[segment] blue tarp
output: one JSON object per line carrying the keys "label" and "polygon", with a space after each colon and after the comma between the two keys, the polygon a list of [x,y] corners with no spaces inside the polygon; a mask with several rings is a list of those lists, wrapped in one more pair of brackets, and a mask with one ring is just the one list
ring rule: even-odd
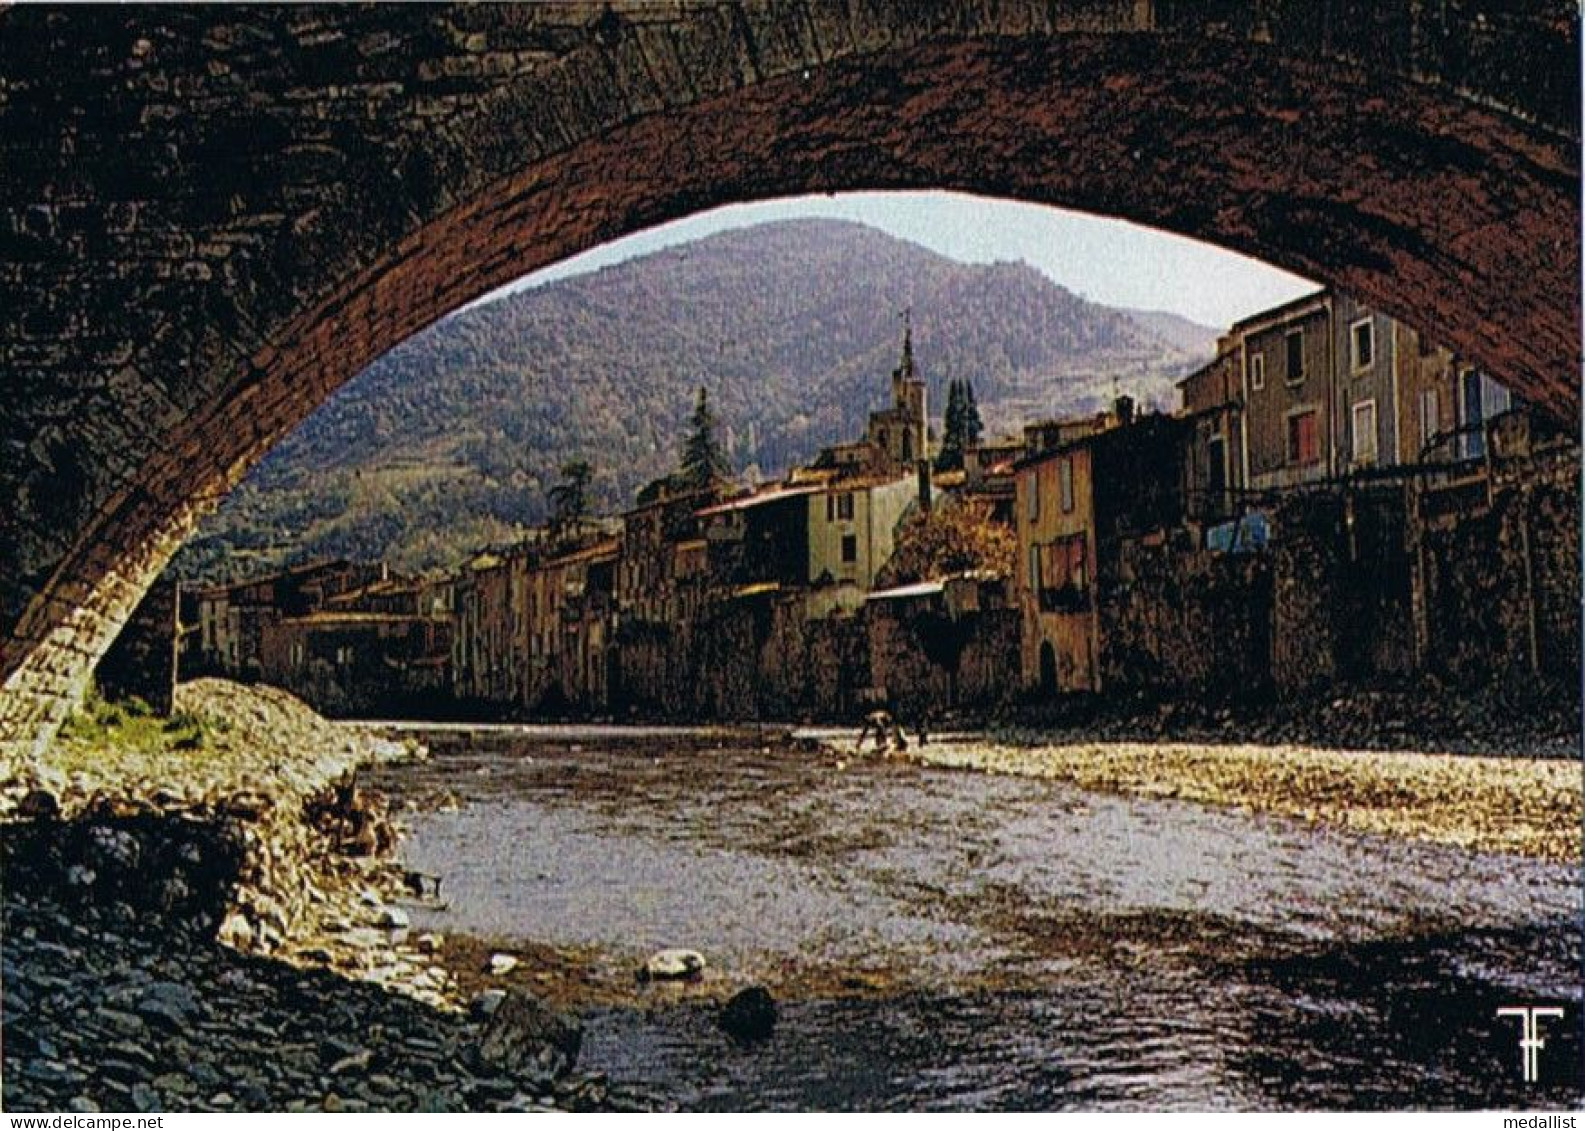
{"label": "blue tarp", "polygon": [[1209,549],[1225,553],[1247,553],[1266,548],[1269,541],[1269,524],[1266,514],[1259,512],[1252,512],[1233,522],[1225,523],[1209,529],[1206,533],[1206,544]]}

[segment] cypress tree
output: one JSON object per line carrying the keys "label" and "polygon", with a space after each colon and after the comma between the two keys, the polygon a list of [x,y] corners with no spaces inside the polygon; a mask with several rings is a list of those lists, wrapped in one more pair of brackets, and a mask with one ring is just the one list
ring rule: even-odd
{"label": "cypress tree", "polygon": [[962,432],[963,436],[962,451],[966,452],[970,448],[978,444],[983,434],[983,424],[978,411],[972,384],[967,378],[962,381],[961,409],[963,420]]}
{"label": "cypress tree", "polygon": [[962,467],[964,448],[964,431],[966,423],[966,405],[963,383],[953,378],[948,385],[946,406],[944,412],[942,442],[936,465],[939,471],[953,470]]}

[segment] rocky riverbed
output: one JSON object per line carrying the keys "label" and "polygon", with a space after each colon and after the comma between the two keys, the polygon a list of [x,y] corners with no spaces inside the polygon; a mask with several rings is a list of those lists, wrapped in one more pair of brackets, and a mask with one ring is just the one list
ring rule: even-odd
{"label": "rocky riverbed", "polygon": [[[4,863],[4,1105],[10,1110],[492,1109],[686,1107],[1298,1107],[1505,1104],[1512,1100],[1511,1037],[1493,1009],[1515,995],[1577,1009],[1579,766],[1556,758],[1365,752],[1229,741],[1237,721],[1196,714],[1164,719],[1165,744],[1040,729],[936,737],[903,760],[853,754],[852,734],[602,728],[449,728],[420,742],[327,723],[285,694],[203,680],[183,687],[174,719],[92,702],[43,764],[0,785]],[[756,986],[781,1017],[768,1044],[747,1046],[721,1029],[722,1004]],[[705,952],[703,976],[681,984],[640,982],[634,973],[657,948],[682,945]],[[1575,1071],[1548,1079],[1547,1097],[1578,1096]],[[1557,1064],[1578,1064],[1577,1041],[1556,1037]],[[1189,726],[1222,734],[1222,741],[1184,741]]]}
{"label": "rocky riverbed", "polygon": [[651,1106],[647,1100],[527,1058],[480,1055],[491,1019],[464,1016],[462,989],[433,953],[441,940],[408,930],[412,878],[389,857],[399,835],[379,795],[362,789],[355,775],[366,766],[424,757],[423,748],[328,723],[284,692],[203,680],[179,688],[177,715],[162,721],[136,709],[90,701],[42,763],[0,785],[0,847],[4,861],[4,1105],[8,1110],[374,1108],[511,1109]]}
{"label": "rocky riverbed", "polygon": [[[584,1018],[583,1065],[621,1083],[657,1089],[685,1108],[1258,1108],[1456,1107],[1578,1102],[1578,1034],[1566,1027],[1549,1038],[1545,1080],[1527,1091],[1514,1064],[1515,1032],[1494,1010],[1514,1000],[1578,1008],[1578,865],[1172,797],[1083,788],[1060,778],[952,770],[760,734],[628,735],[582,729],[491,727],[432,734],[432,759],[383,767],[371,779],[405,810],[404,859],[444,878],[445,905],[414,912],[414,929],[444,933],[441,959],[482,988],[526,985]],[[754,984],[769,988],[780,1014],[771,1040],[740,1048],[718,1025],[724,1000]],[[695,948],[710,962],[701,980],[681,986],[637,982],[634,970],[662,946]],[[492,951],[520,960],[502,976],[481,973]]]}

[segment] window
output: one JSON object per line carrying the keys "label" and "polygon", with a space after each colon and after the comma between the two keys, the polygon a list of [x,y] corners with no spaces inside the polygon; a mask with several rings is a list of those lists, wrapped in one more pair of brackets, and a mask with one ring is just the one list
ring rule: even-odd
{"label": "window", "polygon": [[1479,458],[1485,454],[1485,423],[1509,411],[1513,404],[1513,398],[1507,389],[1477,370],[1467,369],[1461,372],[1457,404],[1459,411],[1460,441],[1460,454],[1462,458]]}
{"label": "window", "polygon": [[1250,386],[1252,390],[1262,390],[1265,385],[1265,358],[1263,354],[1255,354],[1249,357],[1249,370]]}
{"label": "window", "polygon": [[1287,451],[1289,465],[1302,465],[1316,462],[1319,458],[1318,432],[1318,414],[1316,410],[1310,409],[1289,415],[1287,422]]}
{"label": "window", "polygon": [[1304,379],[1304,346],[1302,330],[1293,330],[1288,333],[1285,340],[1286,352],[1286,382],[1297,383]]}
{"label": "window", "polygon": [[1073,456],[1066,456],[1060,461],[1058,469],[1059,479],[1059,494],[1063,513],[1071,513],[1075,507],[1073,476]]}
{"label": "window", "polygon": [[836,516],[838,520],[849,521],[854,518],[854,498],[852,492],[843,492],[836,497]]}
{"label": "window", "polygon": [[1024,478],[1028,500],[1027,509],[1027,516],[1030,522],[1038,521],[1039,515],[1039,471],[1035,469],[1026,474]]}
{"label": "window", "polygon": [[857,537],[852,534],[844,534],[841,541],[841,559],[843,563],[848,564],[856,562],[857,556]]}
{"label": "window", "polygon": [[1083,532],[1032,548],[1032,567],[1039,579],[1037,587],[1041,609],[1045,611],[1071,611],[1084,608],[1087,601],[1087,569],[1086,536]]}
{"label": "window", "polygon": [[1032,544],[1029,548],[1028,565],[1028,583],[1031,591],[1038,591],[1040,587],[1040,547]]}
{"label": "window", "polygon": [[1367,317],[1352,324],[1351,331],[1352,366],[1355,371],[1365,370],[1372,366],[1374,359],[1374,336],[1372,320]]}
{"label": "window", "polygon": [[1460,455],[1464,458],[1479,458],[1485,454],[1485,423],[1509,411],[1513,405],[1513,398],[1509,390],[1474,368],[1461,371],[1459,393]]}
{"label": "window", "polygon": [[1227,483],[1226,442],[1224,436],[1219,433],[1209,438],[1207,446],[1207,487],[1216,502],[1221,502],[1220,497],[1226,489]]}
{"label": "window", "polygon": [[1440,405],[1438,391],[1435,387],[1421,390],[1419,398],[1419,432],[1422,451],[1429,447],[1440,431]]}
{"label": "window", "polygon": [[1376,402],[1372,399],[1356,403],[1352,409],[1352,435],[1353,459],[1356,464],[1372,464],[1376,461],[1378,453]]}
{"label": "window", "polygon": [[1479,458],[1485,454],[1485,440],[1483,422],[1485,418],[1483,410],[1481,381],[1479,372],[1475,370],[1464,370],[1460,376],[1460,454],[1462,458]]}

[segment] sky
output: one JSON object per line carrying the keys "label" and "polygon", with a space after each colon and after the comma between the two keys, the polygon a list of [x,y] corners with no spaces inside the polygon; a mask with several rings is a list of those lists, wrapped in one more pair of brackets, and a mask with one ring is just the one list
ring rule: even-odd
{"label": "sky", "polygon": [[532,274],[480,300],[486,301],[511,291],[578,274],[719,232],[774,220],[819,217],[862,222],[962,262],[1024,261],[1076,294],[1107,305],[1168,311],[1215,329],[1315,289],[1316,284],[1247,257],[1189,239],[1118,220],[1042,206],[939,191],[806,196],[752,204],[726,206],[653,228],[593,249]]}

